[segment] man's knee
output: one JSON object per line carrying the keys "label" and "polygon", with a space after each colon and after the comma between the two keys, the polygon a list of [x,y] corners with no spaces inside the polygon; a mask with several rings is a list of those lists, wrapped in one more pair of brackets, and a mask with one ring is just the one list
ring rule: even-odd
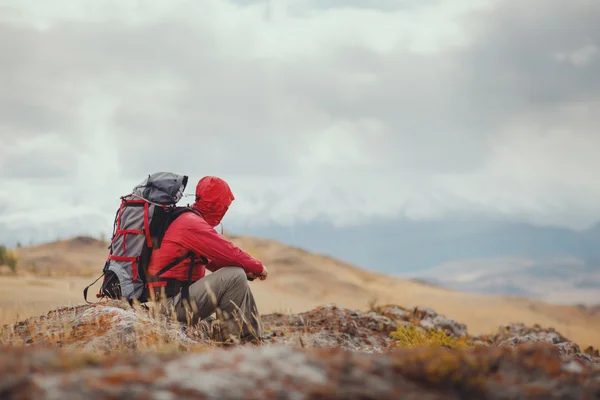
{"label": "man's knee", "polygon": [[223,278],[235,284],[247,284],[247,277],[245,272],[243,268],[234,266],[225,267],[220,270],[223,275]]}

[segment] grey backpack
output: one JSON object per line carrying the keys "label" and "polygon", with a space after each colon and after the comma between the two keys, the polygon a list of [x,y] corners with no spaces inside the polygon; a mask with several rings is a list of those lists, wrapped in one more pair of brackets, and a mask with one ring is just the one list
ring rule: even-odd
{"label": "grey backpack", "polygon": [[172,221],[184,212],[193,211],[190,207],[177,207],[176,204],[182,197],[188,181],[188,176],[165,172],[159,172],[148,176],[144,181],[134,187],[132,193],[121,197],[121,202],[115,217],[111,242],[109,246],[109,253],[101,276],[83,291],[84,298],[87,303],[87,290],[103,276],[104,280],[96,298],[126,299],[131,303],[135,300],[143,303],[149,300],[149,292],[146,284],[147,280],[147,267],[153,250],[159,248],[166,230]]}

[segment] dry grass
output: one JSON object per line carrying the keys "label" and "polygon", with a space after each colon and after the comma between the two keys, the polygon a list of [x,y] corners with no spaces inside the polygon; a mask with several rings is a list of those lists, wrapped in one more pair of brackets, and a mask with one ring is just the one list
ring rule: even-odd
{"label": "dry grass", "polygon": [[36,309],[32,307],[22,306],[15,306],[13,307],[4,307],[0,308],[0,327],[9,324],[14,324],[30,316],[37,315]]}
{"label": "dry grass", "polygon": [[[143,307],[138,303],[133,305],[135,312],[142,315],[140,320],[133,325],[133,331],[124,336],[120,335],[113,336],[122,340],[126,336],[128,340],[118,341],[112,340],[108,347],[96,349],[95,354],[99,356],[111,353],[124,353],[134,351],[138,353],[151,352],[165,354],[206,351],[218,347],[239,343],[239,339],[228,333],[227,324],[223,324],[216,320],[211,324],[204,323],[193,325],[189,322],[185,325],[187,336],[197,340],[197,344],[182,342],[173,335],[173,330],[182,326],[174,313],[163,313],[149,302],[150,307]],[[73,315],[78,307],[74,310],[67,308],[56,310],[42,316],[23,319],[15,315],[11,318],[4,316],[6,324],[0,324],[0,345],[21,346],[32,344],[41,344],[53,347],[59,347],[65,344],[74,345],[89,343],[95,338],[101,338],[115,328],[115,318],[119,318],[119,314],[109,313],[101,314],[93,320],[78,319],[78,323],[73,324]],[[235,313],[229,319],[241,329],[244,323]],[[127,302],[111,302],[110,306],[128,309]],[[257,333],[251,330],[255,343],[260,345]],[[216,315],[223,316],[217,307]],[[81,311],[77,317],[81,319]],[[132,349],[131,342],[135,343]]]}
{"label": "dry grass", "polygon": [[70,267],[58,266],[52,269],[44,269],[38,268],[34,265],[27,265],[18,269],[18,275],[25,276],[48,277],[60,278],[71,277],[84,277],[91,278],[99,275],[98,268],[86,267]]}
{"label": "dry grass", "polygon": [[[83,303],[82,289],[89,283],[88,278],[67,277],[58,279],[50,277],[22,276],[0,276],[0,320],[0,325],[31,317],[42,315],[55,308]],[[95,297],[93,291],[91,296]]]}

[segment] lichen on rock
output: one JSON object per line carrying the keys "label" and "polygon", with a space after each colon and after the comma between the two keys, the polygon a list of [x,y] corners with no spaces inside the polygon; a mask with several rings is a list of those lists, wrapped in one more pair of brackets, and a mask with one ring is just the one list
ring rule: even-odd
{"label": "lichen on rock", "polygon": [[349,351],[338,348],[320,348],[304,349],[279,345],[241,347],[183,354],[121,354],[102,359],[84,359],[82,354],[63,349],[16,348],[12,347],[1,348],[3,356],[0,366],[0,384],[4,398],[35,399],[50,399],[54,398],[83,399],[125,398],[132,399],[240,399],[280,398],[285,399],[318,398],[325,399],[451,399],[466,398],[489,399],[524,398],[592,398],[600,392],[600,370],[579,365],[563,364],[556,349],[548,344],[528,343],[515,348],[503,347],[456,349],[428,347],[396,350],[382,354]]}
{"label": "lichen on rock", "polygon": [[266,329],[274,335],[273,342],[302,347],[339,347],[345,350],[371,352],[381,352],[389,346],[391,341],[390,333],[396,329],[396,323],[389,318],[373,313],[367,313],[351,310],[333,305],[326,305],[304,313],[287,315],[281,314],[270,314],[262,317]]}
{"label": "lichen on rock", "polygon": [[166,318],[157,318],[149,312],[131,307],[128,303],[120,301],[111,301],[106,303],[60,308],[38,318],[30,318],[16,324],[9,329],[4,329],[2,335],[3,342],[9,341],[13,344],[46,344],[104,353],[138,350],[152,350],[163,349],[168,346],[181,350],[200,344],[184,334],[178,323],[172,323]]}

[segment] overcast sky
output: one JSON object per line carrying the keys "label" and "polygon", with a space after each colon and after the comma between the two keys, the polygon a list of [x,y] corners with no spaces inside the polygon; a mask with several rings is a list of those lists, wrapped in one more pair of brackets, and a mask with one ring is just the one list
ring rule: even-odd
{"label": "overcast sky", "polygon": [[237,198],[225,221],[275,221],[286,224],[318,217],[340,224],[359,223],[369,217],[444,218],[454,213],[476,211],[542,223],[581,228],[600,220],[600,2],[593,0],[550,1],[546,0],[346,0],[125,1],[0,0],[0,229],[3,237],[33,224],[51,233],[56,229],[110,231],[118,199],[149,173],[166,170],[190,175],[190,194],[199,178],[213,173],[229,181]]}

